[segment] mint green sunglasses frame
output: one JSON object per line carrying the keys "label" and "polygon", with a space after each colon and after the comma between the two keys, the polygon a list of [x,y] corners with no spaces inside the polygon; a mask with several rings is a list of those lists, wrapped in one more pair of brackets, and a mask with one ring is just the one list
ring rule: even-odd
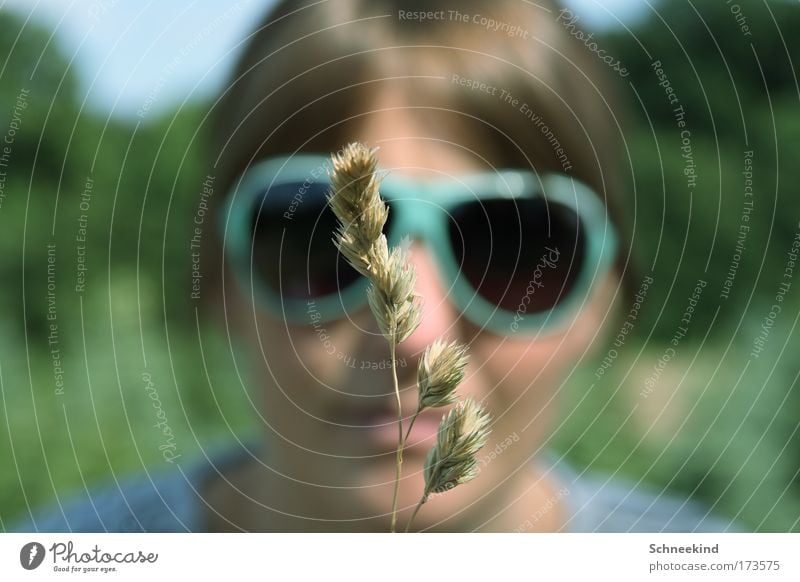
{"label": "mint green sunglasses frame", "polygon": [[[479,327],[503,335],[510,335],[517,332],[540,334],[558,330],[586,301],[596,283],[602,280],[611,267],[617,252],[618,237],[604,205],[594,191],[575,179],[559,174],[539,175],[529,171],[504,170],[490,173],[465,175],[455,179],[414,180],[403,176],[384,175],[380,189],[382,197],[390,204],[392,215],[391,229],[387,236],[390,245],[398,244],[404,235],[424,241],[435,256],[441,276],[449,286],[450,297],[462,314]],[[449,210],[462,203],[483,199],[540,197],[573,209],[581,223],[585,244],[585,255],[581,271],[568,294],[552,309],[537,313],[509,312],[484,299],[461,273],[447,233]],[[269,201],[265,193],[277,184],[328,184],[328,176],[332,166],[330,158],[316,154],[265,159],[247,169],[228,194],[225,211],[219,218],[225,255],[240,283],[251,292],[253,300],[269,312],[295,325],[335,320],[366,304],[366,280],[362,278],[336,293],[308,300],[285,298],[262,281],[253,271],[251,226],[256,204],[266,208]]]}

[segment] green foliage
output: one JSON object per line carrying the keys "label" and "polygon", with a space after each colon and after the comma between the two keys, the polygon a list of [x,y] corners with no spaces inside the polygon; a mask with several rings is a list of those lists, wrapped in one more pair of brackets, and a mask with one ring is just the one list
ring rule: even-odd
{"label": "green foliage", "polygon": [[[17,110],[19,129],[13,139],[0,214],[0,245],[5,251],[0,267],[0,355],[0,399],[5,430],[0,433],[0,458],[7,460],[0,477],[0,528],[31,508],[77,488],[142,470],[157,470],[166,463],[159,449],[166,439],[158,427],[153,397],[157,397],[181,455],[188,456],[223,433],[227,422],[246,432],[253,422],[246,395],[230,384],[235,372],[229,359],[230,348],[217,329],[195,321],[194,310],[185,308],[191,287],[189,243],[202,183],[207,173],[204,147],[204,106],[191,105],[166,116],[148,118],[139,124],[99,117],[80,108],[82,97],[69,64],[47,33],[0,11],[0,55],[7,56],[0,86],[0,132],[5,135],[22,89],[28,90],[25,107]],[[49,318],[48,283],[54,284],[55,319]],[[55,245],[52,280],[48,280],[48,245]],[[56,384],[53,356],[57,356],[63,387]],[[145,372],[155,387],[146,391]],[[240,398],[220,399],[218,391]],[[198,335],[207,343],[201,352]]]}
{"label": "green foliage", "polygon": [[[800,169],[793,159],[800,128],[797,79],[794,64],[800,56],[800,45],[794,32],[800,24],[800,12],[789,2],[737,2],[744,20],[732,12],[730,3],[675,1],[656,4],[657,13],[630,31],[618,30],[602,40],[610,53],[624,55],[623,62],[631,73],[622,89],[631,112],[623,137],[630,156],[630,191],[635,199],[626,206],[636,210],[633,254],[643,271],[655,277],[632,339],[625,343],[611,373],[599,379],[587,370],[573,385],[571,422],[556,436],[559,448],[584,465],[622,474],[653,487],[669,487],[702,499],[715,510],[741,521],[746,527],[766,531],[798,530],[800,522],[796,411],[800,406],[796,372],[789,355],[797,352],[798,340],[791,327],[800,307],[800,296],[793,287],[782,304],[782,314],[770,333],[766,350],[756,358],[750,354],[783,279],[789,248],[800,226],[795,189]],[[656,386],[663,399],[642,395],[643,382],[674,335],[699,278],[708,282],[668,375]],[[753,209],[744,220],[745,208],[745,152],[752,152]],[[720,296],[736,256],[737,240],[744,225],[747,232],[728,297]],[[687,179],[684,137],[688,137],[696,184]],[[685,413],[685,418],[660,435],[665,417]],[[670,103],[667,84],[678,100]]]}

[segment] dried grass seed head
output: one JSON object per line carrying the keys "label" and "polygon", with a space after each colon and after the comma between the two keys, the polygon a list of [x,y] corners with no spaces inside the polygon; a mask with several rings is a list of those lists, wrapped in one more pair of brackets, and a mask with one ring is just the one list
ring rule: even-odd
{"label": "dried grass seed head", "polygon": [[417,377],[419,392],[419,408],[440,407],[452,404],[458,399],[455,390],[463,380],[468,359],[467,347],[455,341],[448,343],[440,338],[425,349],[419,363]]}
{"label": "dried grass seed head", "polygon": [[483,407],[470,398],[457,404],[443,419],[438,429],[436,445],[430,450],[427,456],[424,469],[425,483],[425,498],[432,493],[441,493],[473,479],[477,474],[477,462],[474,456],[488,441],[490,417]]}
{"label": "dried grass seed head", "polygon": [[371,277],[382,257],[381,249],[374,248],[382,236],[382,232],[388,217],[388,207],[380,197],[379,190],[380,181],[377,172],[377,162],[376,151],[356,142],[345,147],[340,154],[332,156],[333,170],[330,177],[331,189],[328,199],[331,208],[340,223],[334,241],[339,250],[356,270],[363,275]]}

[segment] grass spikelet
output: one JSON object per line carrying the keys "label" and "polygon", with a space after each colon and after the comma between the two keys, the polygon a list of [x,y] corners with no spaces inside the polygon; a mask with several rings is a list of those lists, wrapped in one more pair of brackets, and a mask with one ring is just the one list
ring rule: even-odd
{"label": "grass spikelet", "polygon": [[[340,223],[333,239],[340,252],[353,267],[370,281],[367,294],[370,307],[382,334],[389,344],[395,397],[397,405],[398,443],[396,451],[396,468],[391,519],[391,532],[396,531],[397,507],[403,449],[416,419],[423,408],[447,406],[456,402],[455,388],[463,379],[468,359],[465,345],[438,340],[425,350],[418,368],[419,405],[404,437],[403,433],[401,400],[396,366],[396,347],[416,330],[422,319],[421,298],[415,292],[416,272],[409,260],[408,245],[404,243],[390,249],[383,229],[388,218],[388,207],[380,197],[376,152],[359,143],[353,143],[345,147],[340,154],[333,157],[333,168],[328,203]],[[459,404],[445,416],[438,430],[436,446],[428,453],[425,465],[425,486],[423,494],[408,523],[407,531],[420,508],[432,493],[442,492],[472,479],[476,474],[475,454],[486,443],[489,419],[484,409],[469,399]]]}
{"label": "grass spikelet", "polygon": [[334,238],[335,245],[351,265],[361,274],[368,277],[374,276],[376,270],[384,266],[388,256],[388,246],[382,232],[388,217],[388,208],[379,195],[379,178],[376,173],[377,165],[376,150],[372,150],[359,143],[348,144],[340,154],[333,157],[333,170],[331,174],[331,191],[328,198],[329,205],[339,221],[339,227]]}
{"label": "grass spikelet", "polygon": [[457,398],[455,390],[464,378],[465,368],[468,362],[467,347],[455,342],[448,343],[442,340],[437,340],[426,348],[419,362],[417,378],[419,393],[419,409],[447,406],[456,402]]}
{"label": "grass spikelet", "polygon": [[471,398],[457,404],[444,418],[438,430],[436,445],[429,451],[425,464],[425,489],[423,499],[433,493],[442,493],[471,480],[477,475],[477,463],[475,455],[487,442],[490,431],[488,427],[490,418],[484,409]]}

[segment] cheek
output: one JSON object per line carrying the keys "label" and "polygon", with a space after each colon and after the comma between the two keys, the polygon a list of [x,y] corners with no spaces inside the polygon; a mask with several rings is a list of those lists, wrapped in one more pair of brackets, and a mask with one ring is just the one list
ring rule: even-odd
{"label": "cheek", "polygon": [[616,279],[610,276],[588,306],[576,317],[565,331],[526,341],[520,338],[501,338],[484,334],[478,335],[470,345],[471,359],[477,370],[474,385],[474,392],[487,399],[488,406],[495,419],[496,440],[517,433],[529,443],[538,444],[546,437],[557,414],[558,395],[572,369],[586,358],[594,344],[602,345],[604,318],[611,305]]}
{"label": "cheek", "polygon": [[487,404],[495,421],[495,438],[501,440],[510,435],[522,436],[523,428],[529,438],[534,434],[540,435],[550,424],[555,411],[556,395],[574,361],[573,353],[562,341],[564,336],[552,336],[535,341],[505,341],[489,338],[472,342],[471,353],[475,362],[483,362],[476,372],[478,376],[474,391],[487,398]]}
{"label": "cheek", "polygon": [[250,342],[250,358],[255,358],[250,377],[252,393],[257,394],[260,401],[261,414],[280,441],[293,443],[297,448],[292,454],[292,471],[300,471],[314,467],[319,468],[327,458],[316,454],[336,455],[345,453],[336,438],[346,431],[335,424],[339,419],[335,416],[339,406],[349,398],[347,392],[352,384],[348,376],[353,370],[337,355],[347,353],[350,332],[335,324],[286,327],[283,323],[265,318],[258,323],[261,344]]}
{"label": "cheek", "polygon": [[486,388],[512,399],[519,397],[523,392],[540,391],[543,384],[547,384],[561,374],[570,360],[558,336],[544,339],[532,341],[491,340],[474,342],[471,347],[472,357],[482,364],[481,369],[487,384]]}
{"label": "cheek", "polygon": [[[252,386],[262,395],[265,416],[286,429],[295,432],[305,431],[304,439],[311,439],[319,431],[330,431],[331,427],[318,419],[336,421],[334,410],[353,400],[353,395],[368,391],[363,385],[366,381],[378,379],[378,372],[363,372],[358,364],[374,359],[365,349],[365,338],[373,337],[365,333],[360,316],[353,321],[313,322],[308,325],[287,327],[283,323],[264,318],[258,322],[262,348],[255,341],[252,356],[258,359]],[[371,342],[382,347],[380,342]]]}
{"label": "cheek", "polygon": [[262,362],[262,367],[268,367],[275,379],[287,388],[293,390],[307,389],[311,384],[338,385],[345,380],[349,368],[348,361],[356,349],[356,342],[359,335],[356,327],[338,322],[312,324],[302,327],[296,326],[288,328],[280,322],[267,320],[259,322],[259,328],[263,353],[256,354]]}

